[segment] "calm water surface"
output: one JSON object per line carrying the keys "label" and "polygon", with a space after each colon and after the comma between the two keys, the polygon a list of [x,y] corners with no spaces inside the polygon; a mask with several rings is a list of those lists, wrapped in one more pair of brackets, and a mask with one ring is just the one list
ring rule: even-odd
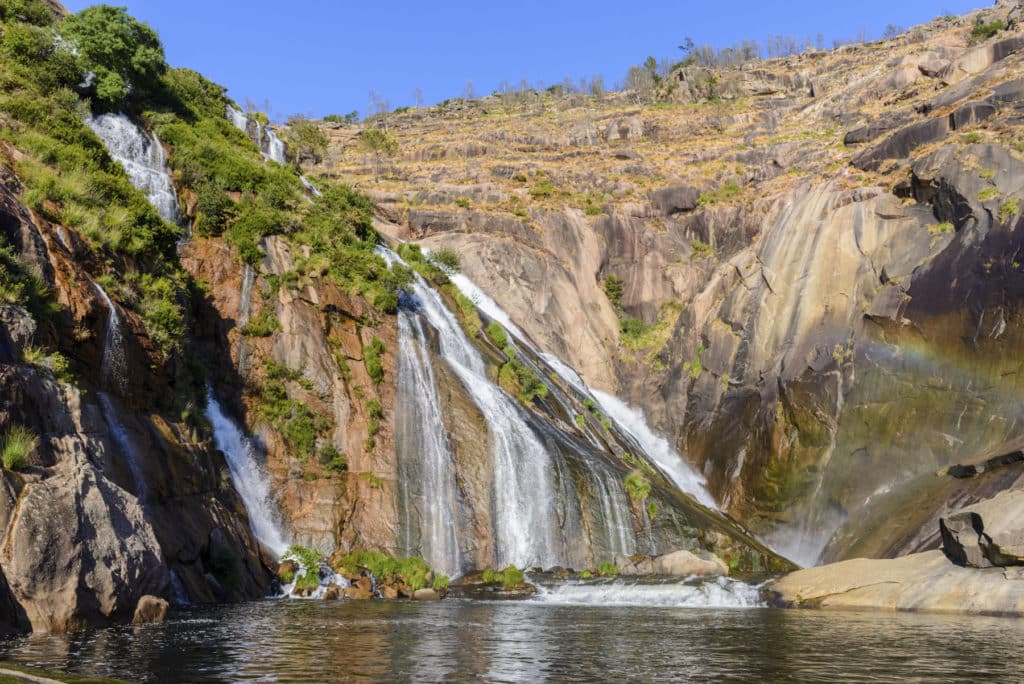
{"label": "calm water surface", "polygon": [[1021,681],[1024,650],[1024,621],[994,618],[739,609],[610,607],[449,600],[440,603],[376,602],[372,603],[268,600],[249,604],[179,610],[165,625],[109,629],[64,636],[36,636],[0,643],[0,657],[20,663],[96,676],[155,682],[275,681],[320,682],[363,680],[412,681],[548,681],[847,682],[917,681],[922,682]]}

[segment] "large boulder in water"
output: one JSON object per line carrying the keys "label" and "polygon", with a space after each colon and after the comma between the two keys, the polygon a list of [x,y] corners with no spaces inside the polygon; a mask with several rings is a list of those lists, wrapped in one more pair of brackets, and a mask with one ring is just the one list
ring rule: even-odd
{"label": "large boulder in water", "polygon": [[699,556],[685,550],[681,550],[655,558],[653,565],[655,574],[678,576],[696,576],[729,575],[729,568],[722,560],[712,554],[704,553]]}
{"label": "large boulder in water", "polygon": [[161,598],[147,595],[142,597],[137,605],[131,624],[145,624],[162,623],[166,618],[169,607],[169,602]]}
{"label": "large boulder in water", "polygon": [[1024,491],[1016,490],[1003,493],[940,519],[940,531],[946,555],[955,563],[969,567],[983,568],[997,566],[1024,565]]}
{"label": "large boulder in water", "polygon": [[13,594],[35,631],[66,631],[89,626],[102,626],[130,620],[142,597],[166,595],[170,579],[157,539],[137,500],[108,479],[80,454],[63,464],[53,477],[24,484],[0,559]]}

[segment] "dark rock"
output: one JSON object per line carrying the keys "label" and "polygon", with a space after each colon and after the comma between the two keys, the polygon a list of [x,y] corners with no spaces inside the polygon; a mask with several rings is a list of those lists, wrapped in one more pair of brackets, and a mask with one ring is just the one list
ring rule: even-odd
{"label": "dark rock", "polygon": [[967,512],[955,514],[940,520],[940,533],[944,551],[950,560],[959,565],[978,568],[991,567],[992,563],[987,559],[981,547],[980,540],[983,529],[983,524],[979,515]]}
{"label": "dark rock", "polygon": [[966,103],[950,115],[950,126],[952,130],[957,130],[966,126],[982,122],[989,119],[996,114],[997,110],[995,105],[985,101]]}
{"label": "dark rock", "polygon": [[880,117],[876,120],[864,126],[849,131],[844,137],[844,145],[849,145],[866,143],[876,139],[882,135],[891,131],[905,124],[909,121],[909,117],[905,114],[888,114]]}
{"label": "dark rock", "polygon": [[667,215],[694,210],[698,205],[700,193],[696,188],[686,185],[677,185],[660,189],[651,193],[651,203],[655,209]]}
{"label": "dark rock", "polygon": [[940,117],[910,125],[895,133],[877,145],[862,152],[853,159],[854,166],[866,170],[875,170],[886,160],[907,158],[914,150],[923,145],[942,140],[948,136],[951,123],[948,117]]}
{"label": "dark rock", "polygon": [[23,349],[31,343],[36,329],[35,321],[27,311],[17,306],[0,306],[0,362],[13,363],[20,361]]}
{"label": "dark rock", "polygon": [[940,533],[945,554],[956,564],[978,568],[1024,565],[1024,490],[1005,491],[992,498],[973,505],[940,519]]}

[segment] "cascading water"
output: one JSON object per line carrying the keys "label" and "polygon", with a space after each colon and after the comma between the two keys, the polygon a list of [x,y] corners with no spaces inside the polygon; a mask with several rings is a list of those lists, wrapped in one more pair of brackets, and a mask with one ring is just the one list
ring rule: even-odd
{"label": "cascading water", "polygon": [[317,188],[304,176],[300,176],[300,180],[305,188],[315,197],[319,197],[322,196],[322,192]]}
{"label": "cascading water", "polygon": [[[667,440],[654,432],[647,423],[642,411],[630,407],[616,397],[588,388],[577,373],[554,355],[537,352],[538,356],[556,373],[572,387],[585,396],[591,395],[598,400],[607,415],[617,424],[621,431],[632,437],[645,453],[680,490],[692,496],[703,505],[717,510],[717,504],[706,488],[706,480],[692,469],[681,456],[670,445]],[[486,314],[503,325],[519,344],[529,344],[524,333],[517,327],[505,311],[463,273],[451,275],[452,282]]]}
{"label": "cascading water", "polygon": [[[400,481],[402,501],[403,555],[420,555],[434,567],[449,575],[458,576],[462,571],[455,514],[457,507],[457,487],[453,465],[453,452],[446,433],[426,336],[420,316],[404,307],[399,313],[398,437],[396,447],[401,473]],[[413,532],[418,528],[419,544],[413,539]],[[410,472],[419,465],[419,472]]]}
{"label": "cascading water", "polygon": [[162,218],[173,223],[179,223],[179,213],[176,194],[166,167],[166,157],[163,148],[155,134],[148,136],[124,114],[104,114],[97,117],[88,117],[85,122],[104,142],[111,157],[120,163],[126,171],[133,186],[144,192]]}
{"label": "cascading water", "polygon": [[240,130],[248,134],[248,125],[249,119],[244,112],[235,108],[230,105],[227,105],[226,110],[227,117],[234,126]]}
{"label": "cascading water", "polygon": [[592,469],[592,474],[605,528],[605,536],[609,543],[609,552],[613,555],[629,556],[635,554],[637,547],[637,539],[630,519],[628,503],[622,482],[615,478],[608,472],[601,469]]}
{"label": "cascading water", "polygon": [[690,580],[669,580],[653,582],[649,581],[622,579],[585,582],[571,581],[548,586],[538,582],[538,594],[533,600],[544,603],[567,605],[632,606],[638,607],[695,608],[752,608],[766,606],[759,587],[735,580],[722,577],[716,579],[697,582]]}
{"label": "cascading water", "polygon": [[706,481],[688,465],[681,455],[672,448],[666,439],[653,431],[647,423],[642,411],[631,407],[617,397],[595,390],[590,391],[609,417],[616,422],[621,429],[635,440],[645,453],[669,479],[682,491],[688,494],[705,506],[717,510],[717,504],[706,488]]}
{"label": "cascading water", "polygon": [[[490,447],[494,464],[496,554],[498,566],[514,564],[520,567],[542,566],[549,567],[564,562],[566,554],[557,519],[550,455],[524,420],[515,401],[489,380],[483,359],[468,339],[452,313],[446,308],[439,295],[416,274],[413,287],[420,311],[437,333],[442,357],[455,373],[488,423]],[[378,251],[390,262],[400,261],[399,256],[382,248]]]}
{"label": "cascading water", "polygon": [[254,534],[261,543],[275,553],[282,554],[289,546],[288,537],[283,527],[277,507],[272,496],[269,478],[258,461],[256,450],[252,443],[226,414],[212,392],[208,390],[206,415],[213,427],[215,445],[225,454],[235,488],[245,505]]}
{"label": "cascading water", "polygon": [[[252,295],[256,274],[254,267],[247,262],[243,267],[241,290],[240,291],[239,312],[236,326],[240,331],[248,324],[251,316],[252,300]],[[238,360],[239,372],[244,376],[248,374],[248,357],[247,339],[244,334],[239,336],[238,349]]]}
{"label": "cascading water", "polygon": [[112,381],[122,386],[126,377],[126,362],[123,345],[123,337],[120,319],[117,308],[106,292],[98,283],[94,283],[97,292],[107,307],[108,315],[104,338],[104,344],[102,352],[100,375],[100,384],[103,389],[108,388]]}
{"label": "cascading water", "polygon": [[119,412],[112,398],[105,392],[98,392],[97,394],[105,421],[112,437],[117,446],[125,457],[133,482],[136,496],[140,503],[144,505],[147,497],[147,486],[136,456],[136,450],[120,417]]}
{"label": "cascading water", "polygon": [[266,159],[281,164],[286,164],[286,148],[284,143],[277,137],[275,132],[268,126],[263,129],[260,143],[261,151]]}

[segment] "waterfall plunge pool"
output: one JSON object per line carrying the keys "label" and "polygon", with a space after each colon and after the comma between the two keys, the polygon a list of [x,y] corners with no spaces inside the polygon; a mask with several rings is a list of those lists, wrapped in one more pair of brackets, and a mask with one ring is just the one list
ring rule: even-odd
{"label": "waterfall plunge pool", "polygon": [[1024,621],[999,618],[905,614],[698,608],[643,608],[620,606],[561,605],[537,601],[499,602],[448,600],[440,602],[384,601],[375,602],[273,601],[177,609],[165,624],[90,631],[58,636],[40,635],[0,642],[0,658],[22,665],[144,682],[303,681],[602,681],[925,682],[1016,681],[1018,645],[1024,637]]}

